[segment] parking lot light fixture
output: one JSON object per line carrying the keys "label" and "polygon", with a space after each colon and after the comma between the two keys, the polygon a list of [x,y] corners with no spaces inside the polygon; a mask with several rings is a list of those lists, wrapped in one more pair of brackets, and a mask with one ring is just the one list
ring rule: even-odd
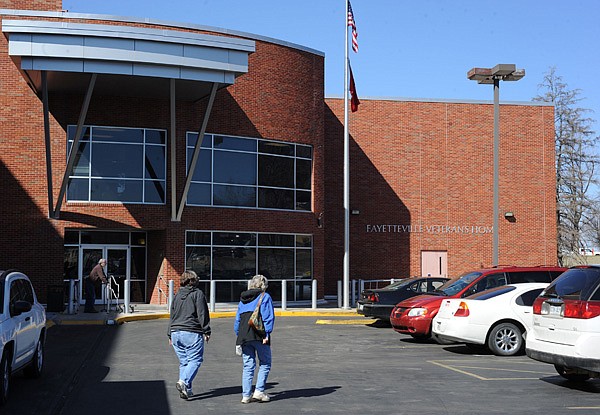
{"label": "parking lot light fixture", "polygon": [[480,84],[494,84],[494,97],[493,160],[493,240],[492,265],[497,266],[499,262],[499,177],[499,87],[500,81],[517,81],[525,76],[525,70],[516,68],[515,64],[499,64],[491,68],[477,68],[475,67],[468,71],[467,77],[470,80],[476,81]]}

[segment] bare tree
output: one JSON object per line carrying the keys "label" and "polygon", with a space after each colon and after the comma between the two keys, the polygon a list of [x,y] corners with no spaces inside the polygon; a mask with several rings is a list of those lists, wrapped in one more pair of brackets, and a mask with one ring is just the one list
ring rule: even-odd
{"label": "bare tree", "polygon": [[598,212],[594,198],[591,193],[596,183],[596,172],[599,160],[594,147],[599,140],[592,128],[594,120],[586,116],[591,110],[580,107],[579,103],[583,100],[580,89],[570,89],[560,76],[556,74],[556,68],[552,67],[545,75],[543,81],[538,88],[544,92],[533,100],[554,103],[555,113],[556,184],[556,213],[558,242],[557,247],[559,265],[565,265],[566,254],[580,253],[580,248],[586,245],[586,239],[595,221],[595,216]]}

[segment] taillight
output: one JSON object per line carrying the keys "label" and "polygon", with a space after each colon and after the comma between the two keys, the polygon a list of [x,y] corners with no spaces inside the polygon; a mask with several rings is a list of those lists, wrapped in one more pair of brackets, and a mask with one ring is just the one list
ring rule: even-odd
{"label": "taillight", "polygon": [[462,301],[459,305],[458,309],[455,311],[454,316],[457,317],[465,317],[469,316],[469,309],[467,303],[463,302]]}
{"label": "taillight", "polygon": [[588,319],[596,317],[600,315],[600,302],[593,301],[569,300],[564,300],[564,317],[570,318],[581,319]]}
{"label": "taillight", "polygon": [[533,305],[533,313],[537,315],[541,315],[542,305],[542,304],[545,300],[544,297],[537,297],[534,302]]}
{"label": "taillight", "polygon": [[368,300],[374,303],[377,302],[379,302],[379,298],[377,293],[372,293],[368,295]]}

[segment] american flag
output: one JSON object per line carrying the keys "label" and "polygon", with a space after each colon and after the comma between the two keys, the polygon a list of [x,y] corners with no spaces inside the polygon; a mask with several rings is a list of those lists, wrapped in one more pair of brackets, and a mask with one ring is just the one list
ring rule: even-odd
{"label": "american flag", "polygon": [[352,49],[356,54],[358,51],[358,46],[356,25],[351,5],[350,1],[348,1],[348,26],[352,26]]}

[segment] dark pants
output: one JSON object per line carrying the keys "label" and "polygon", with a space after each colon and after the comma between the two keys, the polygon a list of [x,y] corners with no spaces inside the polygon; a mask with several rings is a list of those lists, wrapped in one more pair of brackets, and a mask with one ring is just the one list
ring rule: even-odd
{"label": "dark pants", "polygon": [[95,305],[94,307],[96,295],[95,294],[95,284],[88,278],[86,278],[85,281],[85,300],[86,298],[84,311],[94,311],[95,309]]}

